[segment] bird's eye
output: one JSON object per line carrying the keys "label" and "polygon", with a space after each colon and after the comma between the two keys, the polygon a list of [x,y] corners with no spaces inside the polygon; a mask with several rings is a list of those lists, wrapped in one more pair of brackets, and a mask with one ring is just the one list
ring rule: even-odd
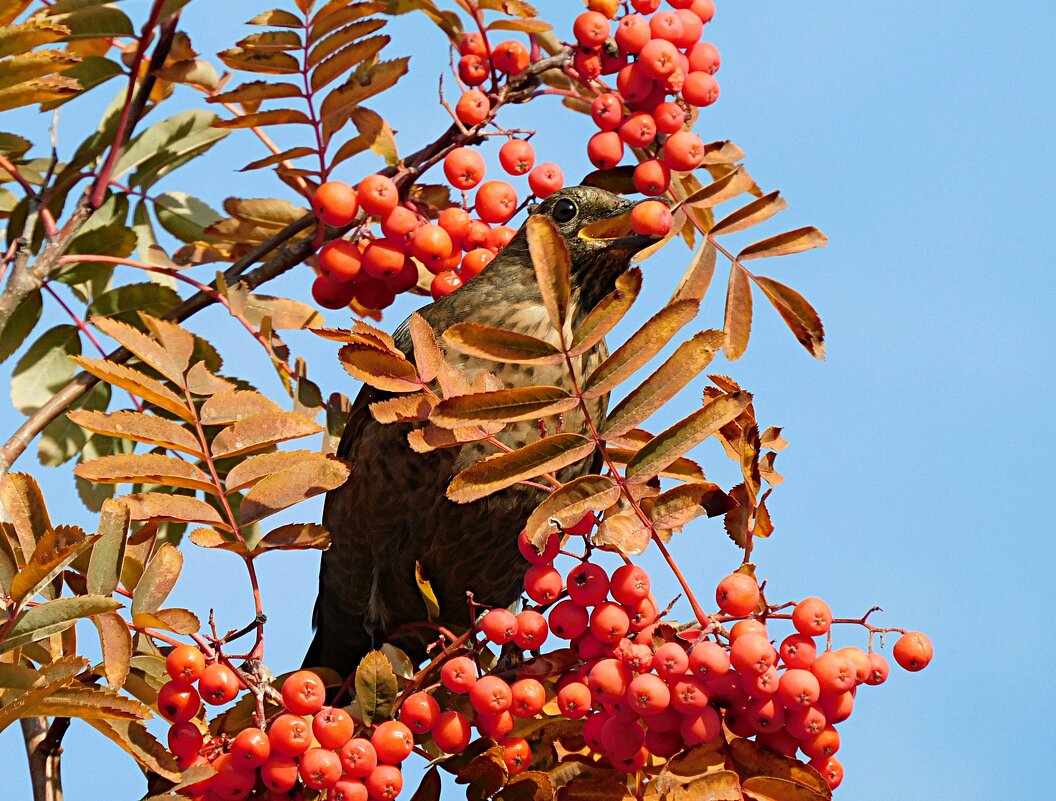
{"label": "bird's eye", "polygon": [[578,208],[574,202],[566,198],[562,198],[555,203],[552,212],[552,216],[554,220],[560,223],[566,223],[573,219],[578,213]]}

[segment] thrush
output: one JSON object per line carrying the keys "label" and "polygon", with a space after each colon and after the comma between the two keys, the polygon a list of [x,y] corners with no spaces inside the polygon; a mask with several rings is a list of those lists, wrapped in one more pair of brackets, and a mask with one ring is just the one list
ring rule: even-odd
{"label": "thrush", "polygon": [[[322,556],[318,596],[313,617],[317,632],[305,658],[305,666],[326,666],[348,676],[370,649],[391,641],[419,662],[425,655],[426,637],[412,625],[428,618],[427,606],[416,578],[416,563],[435,594],[440,612],[434,623],[463,628],[470,624],[467,590],[478,604],[509,607],[518,597],[528,565],[515,541],[530,514],[543,498],[542,491],[519,484],[469,504],[456,504],[445,496],[446,487],[458,472],[495,451],[494,445],[476,443],[421,454],[410,450],[407,439],[411,424],[379,424],[371,415],[369,405],[393,396],[365,385],[354,402],[337,453],[352,464],[349,480],[326,496],[323,518],[333,544]],[[595,187],[578,186],[559,190],[529,212],[550,217],[567,242],[571,259],[570,319],[573,327],[611,291],[633,256],[657,238],[632,234],[625,222],[634,203]],[[459,290],[419,310],[439,338],[453,323],[470,322],[495,326],[557,342],[537,284],[524,226],[486,268]],[[447,350],[444,358],[464,371],[470,380],[481,370],[492,371],[507,387],[549,385],[573,389],[566,365],[525,366],[481,360]],[[509,448],[519,448],[553,431],[534,422],[509,425],[496,436]],[[608,356],[604,341],[573,361],[580,379]],[[597,454],[565,469],[559,476],[565,481],[600,468]],[[560,419],[561,431],[587,434],[585,417],[575,408]],[[394,334],[395,344],[410,358],[412,345],[406,320]],[[603,420],[608,396],[591,400],[591,417]]]}

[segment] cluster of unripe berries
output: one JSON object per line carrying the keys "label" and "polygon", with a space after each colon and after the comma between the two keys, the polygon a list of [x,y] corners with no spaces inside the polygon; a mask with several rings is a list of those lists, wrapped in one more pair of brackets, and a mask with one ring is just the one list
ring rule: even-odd
{"label": "cluster of unripe berries", "polygon": [[659,195],[667,191],[672,173],[696,170],[705,156],[705,147],[701,138],[689,129],[691,108],[709,106],[717,100],[720,90],[714,75],[722,64],[717,48],[701,39],[705,24],[715,15],[714,0],[663,0],[668,9],[660,10],[662,0],[631,0],[632,12],[616,18],[620,4],[599,0],[576,19],[572,29],[577,43],[573,66],[587,83],[605,75],[615,75],[616,90],[599,94],[591,104],[591,117],[600,130],[588,141],[587,154],[597,169],[610,170],[620,163],[627,147],[643,149],[651,156],[634,169],[634,184],[638,191],[648,195]]}

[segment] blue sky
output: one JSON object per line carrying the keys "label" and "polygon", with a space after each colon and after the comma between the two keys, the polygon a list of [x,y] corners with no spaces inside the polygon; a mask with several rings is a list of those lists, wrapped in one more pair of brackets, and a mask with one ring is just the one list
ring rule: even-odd
{"label": "blue sky", "polygon": [[[790,206],[765,232],[814,224],[830,237],[828,249],[772,261],[759,270],[798,289],[817,307],[827,327],[828,360],[816,363],[793,340],[769,305],[757,298],[752,344],[741,362],[714,364],[754,393],[761,422],[783,426],[791,445],[777,460],[785,480],[770,504],[778,530],[755,553],[772,599],[822,595],[840,615],[854,616],[877,604],[886,610],[877,621],[927,631],[936,645],[936,661],[920,675],[895,671],[887,685],[860,691],[854,716],[840,728],[846,779],[837,799],[1036,797],[1054,706],[1039,673],[1053,658],[1053,546],[1046,497],[1052,498],[1051,441],[1056,286],[1049,205],[1054,169],[1055,6],[1042,0],[1011,4],[742,2],[723,2],[705,36],[722,51],[721,99],[703,114],[698,130],[705,139],[730,138],[747,152],[746,167],[766,191],[780,187]],[[443,40],[419,19],[403,18],[396,25],[392,53],[413,53],[411,74],[379,109],[388,116],[406,153],[445,122],[435,98],[436,72],[448,60]],[[305,554],[267,556],[260,564],[269,621],[268,660],[278,672],[296,666],[308,641],[318,556]],[[194,191],[217,207],[224,196],[281,196],[283,187],[269,176],[232,171],[263,152],[250,135],[235,135],[163,186]],[[252,614],[236,560],[188,546],[188,565],[172,600],[203,615],[215,606],[222,630],[243,624]],[[66,790],[69,801],[96,799],[104,775],[112,798],[139,798],[143,784],[123,753],[77,722],[66,738]],[[557,161],[571,178],[589,171],[584,152],[589,123],[552,102],[516,110],[509,124],[537,128],[539,159]],[[703,596],[737,562],[738,553],[715,522],[700,522],[676,539],[672,550]],[[245,35],[238,23],[268,6],[240,1],[190,4],[185,17],[196,48],[209,55]],[[218,341],[231,369],[276,392],[261,356],[228,318],[211,311],[195,317],[190,327]],[[306,334],[288,339],[326,391],[356,392],[329,347]],[[667,298],[689,254],[674,246],[648,264],[639,320]],[[39,467],[30,451],[17,466],[40,476],[57,520],[91,526],[94,520],[70,501],[68,473]],[[0,734],[0,771],[13,798],[30,797],[17,726]],[[59,137],[67,155],[95,121],[83,105],[63,113]],[[711,477],[729,486],[736,480],[715,443],[704,443],[698,453]],[[721,263],[699,323],[720,328],[724,271]],[[566,35],[578,2],[538,3]],[[8,111],[0,130],[41,130],[43,117]],[[307,271],[285,276],[274,290],[305,297]],[[657,430],[693,408],[696,390],[650,425]],[[352,182],[378,165],[367,158],[349,163],[339,176]],[[865,645],[862,633],[840,632],[836,644]],[[295,516],[317,520],[320,504],[308,503]],[[406,303],[385,319],[393,327],[412,306]],[[644,561],[656,577],[665,573],[651,552]],[[674,582],[663,579],[658,596],[674,596]],[[138,0],[124,5],[141,19],[145,4]],[[4,411],[5,433],[18,414]],[[982,691],[1000,682],[1012,692]],[[173,107],[196,101],[188,92]],[[11,364],[0,367],[6,387]]]}

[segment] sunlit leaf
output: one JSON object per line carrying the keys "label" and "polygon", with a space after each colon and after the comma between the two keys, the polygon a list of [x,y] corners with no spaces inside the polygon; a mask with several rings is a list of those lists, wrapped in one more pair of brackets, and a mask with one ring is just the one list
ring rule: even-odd
{"label": "sunlit leaf", "polygon": [[710,208],[745,192],[753,184],[753,180],[742,167],[738,167],[726,175],[690,195],[684,202],[688,205],[698,208]]}
{"label": "sunlit leaf", "polygon": [[132,520],[143,521],[147,520],[181,522],[201,522],[221,526],[226,526],[219,514],[212,506],[191,496],[156,492],[130,494],[120,498],[120,502],[127,506]]}
{"label": "sunlit leaf", "polygon": [[321,426],[308,418],[292,412],[265,412],[244,417],[220,431],[213,440],[211,447],[214,458],[237,456],[277,444],[281,442],[318,433],[323,430]]}
{"label": "sunlit leaf", "polygon": [[261,52],[237,47],[233,47],[217,54],[224,64],[233,69],[265,74],[293,74],[300,72],[300,64],[296,58],[284,52]]}
{"label": "sunlit leaf", "polygon": [[324,457],[323,459],[303,460],[294,465],[267,476],[256,482],[243,499],[239,511],[241,522],[247,524],[261,519],[309,498],[341,486],[348,477],[350,470],[346,463],[334,458]]}
{"label": "sunlit leaf", "polygon": [[702,300],[709,288],[713,277],[717,259],[717,251],[715,247],[710,241],[704,240],[697,249],[670,302],[674,302],[682,300]]}
{"label": "sunlit leaf", "polygon": [[222,532],[215,529],[202,527],[194,529],[189,536],[192,543],[200,547],[225,550],[244,555],[248,553],[248,549],[245,543],[239,540],[231,532]]}
{"label": "sunlit leaf", "polygon": [[311,549],[326,550],[330,544],[330,534],[323,526],[316,524],[288,524],[274,529],[258,541],[253,550],[255,554],[270,550],[298,550]]}
{"label": "sunlit leaf", "polygon": [[170,608],[151,611],[141,611],[133,614],[133,623],[138,627],[155,629],[185,635],[193,634],[199,631],[201,626],[200,619],[193,613],[186,609],[180,608]]}
{"label": "sunlit leaf", "polygon": [[107,483],[147,483],[179,487],[216,493],[216,488],[209,476],[193,464],[185,460],[160,454],[147,453],[107,456],[78,464],[73,470],[76,475],[88,481]]}
{"label": "sunlit leaf", "polygon": [[496,361],[520,364],[556,364],[563,360],[563,356],[558,348],[546,341],[529,335],[490,326],[467,322],[454,324],[443,333],[444,341],[453,348],[463,354]]}
{"label": "sunlit leaf", "polygon": [[174,587],[182,569],[183,556],[179,549],[169,543],[164,543],[149,561],[133,595],[131,610],[133,616],[141,612],[153,612],[159,609]]}
{"label": "sunlit leaf", "polygon": [[429,419],[434,423],[447,428],[455,428],[485,424],[489,422],[513,422],[541,419],[570,410],[578,405],[578,399],[559,387],[547,386],[529,386],[458,396],[443,400],[435,408]]}
{"label": "sunlit leaf", "polygon": [[757,284],[774,306],[800,343],[816,358],[823,359],[825,354],[824,327],[817,313],[805,298],[796,291],[785,285],[766,277],[753,275],[752,280]]}
{"label": "sunlit leaf", "polygon": [[120,602],[112,598],[94,595],[58,598],[30,608],[20,615],[0,645],[0,654],[60,632],[71,626],[79,619],[106,612],[114,611],[121,606]]}
{"label": "sunlit leaf", "polygon": [[75,369],[66,357],[81,353],[81,344],[77,327],[70,325],[59,325],[48,330],[35,341],[23,354],[13,368],[10,385],[11,403],[24,414],[32,414],[64,387],[72,377]]}
{"label": "sunlit leaf", "polygon": [[529,251],[540,291],[551,324],[555,331],[563,332],[569,303],[571,258],[567,244],[553,220],[544,215],[531,215],[525,224]]}
{"label": "sunlit leaf", "polygon": [[104,672],[109,686],[116,690],[123,686],[129,672],[132,654],[132,636],[124,619],[114,611],[94,616],[93,621],[99,633]]}
{"label": "sunlit leaf", "polygon": [[697,302],[688,300],[674,303],[664,307],[651,318],[587,377],[583,389],[584,397],[597,397],[608,392],[647,363],[669,342],[680,329],[696,316],[698,308]]}
{"label": "sunlit leaf", "polygon": [[280,414],[284,412],[277,404],[258,392],[242,390],[226,390],[213,395],[202,405],[200,412],[201,423],[208,425],[217,425],[233,423],[248,417],[261,414]]}
{"label": "sunlit leaf", "polygon": [[569,351],[572,356],[580,355],[591,349],[607,335],[621,320],[638,297],[642,283],[641,269],[632,268],[617,278],[614,291],[605,296],[587,315],[575,330]]}
{"label": "sunlit leaf", "polygon": [[41,45],[60,41],[70,33],[69,28],[57,21],[34,17],[20,24],[4,25],[0,30],[0,57],[26,52]]}
{"label": "sunlit leaf", "polygon": [[278,9],[274,9],[258,14],[246,22],[251,25],[283,27],[300,28],[304,27],[304,21],[295,15],[288,11]]}
{"label": "sunlit leaf", "polygon": [[337,78],[346,74],[361,62],[374,57],[388,44],[391,38],[385,34],[355,41],[341,49],[315,67],[311,77],[312,92],[319,92]]}
{"label": "sunlit leaf", "polygon": [[324,100],[321,109],[324,131],[327,139],[343,126],[350,117],[353,109],[363,101],[392,87],[407,72],[409,59],[405,57],[389,61],[384,61],[370,67],[362,75],[358,69],[350,80],[330,92]]}
{"label": "sunlit leaf", "polygon": [[793,254],[816,248],[824,247],[828,241],[826,236],[819,230],[813,227],[805,227],[773,236],[748,246],[738,254],[737,260],[741,261]]}
{"label": "sunlit leaf", "polygon": [[204,455],[197,439],[190,431],[167,419],[145,413],[126,411],[107,413],[96,411],[74,410],[67,413],[68,419],[89,431],[110,436],[123,438],[180,451],[199,457]]}
{"label": "sunlit leaf", "polygon": [[[87,666],[87,660],[80,656],[71,655],[63,657],[49,664],[42,665],[36,681],[22,691],[5,693],[5,703],[0,708],[0,732],[20,717],[30,714],[33,707],[42,700],[62,687],[74,682],[78,673]],[[9,673],[16,666],[3,664],[3,668]]]}
{"label": "sunlit leaf", "polygon": [[252,103],[270,99],[301,97],[303,93],[301,89],[293,83],[262,80],[241,83],[233,89],[229,89],[206,98],[207,102],[214,103]]}
{"label": "sunlit leaf", "polygon": [[87,588],[89,594],[110,595],[117,586],[123,561],[130,518],[128,506],[116,500],[108,499],[103,501],[98,530],[99,537],[93,546],[86,574]]}
{"label": "sunlit leaf", "polygon": [[309,43],[317,41],[324,36],[340,27],[356,21],[372,14],[383,12],[393,13],[390,7],[392,3],[387,0],[375,0],[371,2],[348,2],[348,0],[332,0],[318,10],[313,17],[308,39]]}
{"label": "sunlit leaf", "polygon": [[0,504],[8,521],[12,524],[17,536],[21,554],[15,554],[20,566],[26,563],[34,551],[37,543],[52,526],[43,495],[35,479],[30,475],[23,473],[8,473],[0,478]]}
{"label": "sunlit leaf", "polygon": [[342,48],[359,39],[384,27],[387,21],[379,18],[360,20],[338,30],[332,35],[326,37],[313,46],[304,62],[309,69],[314,67]]}
{"label": "sunlit leaf", "polygon": [[740,209],[731,213],[716,223],[709,232],[713,235],[728,234],[744,230],[765,221],[787,207],[787,202],[780,195],[779,191],[775,191],[755,200]]}
{"label": "sunlit leaf", "polygon": [[697,334],[683,344],[653,373],[627,396],[610,412],[601,429],[604,436],[626,433],[639,425],[673,398],[709,364],[723,344],[724,336],[722,332],[709,330]]}
{"label": "sunlit leaf", "polygon": [[345,370],[355,378],[377,388],[393,392],[411,392],[421,389],[421,382],[413,365],[403,356],[377,348],[358,344],[346,344],[339,350],[338,357]]}
{"label": "sunlit leaf", "polygon": [[160,743],[153,736],[140,721],[95,719],[88,719],[84,721],[103,734],[136,759],[138,763],[148,770],[174,782],[178,782],[180,778],[179,766],[175,757]]}
{"label": "sunlit leaf", "polygon": [[717,431],[724,425],[737,417],[751,401],[751,394],[743,391],[722,396],[710,402],[658,435],[649,443],[641,448],[628,465],[626,472],[628,480],[639,482],[648,480],[677,458]]}
{"label": "sunlit leaf", "polygon": [[32,555],[25,567],[14,576],[9,589],[9,595],[17,604],[36,595],[78,556],[97,540],[97,536],[87,536],[80,528],[73,526],[61,526],[46,530],[38,541]]}
{"label": "sunlit leaf", "polygon": [[733,507],[734,503],[726,493],[717,485],[710,482],[695,482],[674,487],[658,496],[652,504],[649,515],[655,527],[659,529],[673,529],[681,527],[702,514],[712,517],[723,514]]}
{"label": "sunlit leaf", "polygon": [[620,488],[610,476],[588,475],[576,478],[553,492],[534,510],[525,526],[527,539],[538,548],[544,546],[549,536],[556,531],[555,522],[563,528],[576,524],[586,513],[603,511],[613,504],[620,495]]}
{"label": "sunlit leaf", "polygon": [[222,129],[238,129],[259,127],[282,124],[302,124],[307,125],[311,124],[310,118],[302,111],[291,109],[276,109],[245,114],[229,119],[222,119],[215,122],[214,127]]}
{"label": "sunlit leaf", "polygon": [[239,169],[243,172],[275,165],[286,161],[293,160],[312,154],[316,152],[313,148],[304,146],[296,146],[288,149],[251,162]]}
{"label": "sunlit leaf", "polygon": [[727,339],[722,349],[728,361],[735,361],[743,355],[747,347],[751,331],[752,317],[752,296],[749,276],[746,270],[735,261],[731,266],[731,270],[725,305],[724,330]]}
{"label": "sunlit leaf", "polygon": [[105,381],[128,391],[188,422],[193,422],[194,418],[193,414],[178,396],[158,381],[135,369],[103,359],[94,359],[76,356],[70,356],[72,360],[88,372]]}
{"label": "sunlit leaf", "polygon": [[[101,317],[92,317],[90,322],[113,339],[132,352],[142,361],[155,369],[178,386],[183,384],[183,372],[186,368],[185,364],[178,364],[168,352],[155,340],[138,329],[118,320]],[[160,290],[165,288],[156,287]]]}
{"label": "sunlit leaf", "polygon": [[569,466],[587,457],[594,451],[595,443],[578,434],[562,433],[543,438],[513,452],[496,454],[461,471],[452,481],[447,490],[447,497],[458,503],[468,503],[525,480]]}

